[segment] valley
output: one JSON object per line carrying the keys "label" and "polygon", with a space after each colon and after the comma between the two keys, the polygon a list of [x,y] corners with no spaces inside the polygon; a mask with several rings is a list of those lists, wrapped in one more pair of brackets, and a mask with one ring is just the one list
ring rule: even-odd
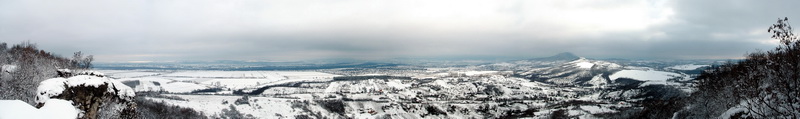
{"label": "valley", "polygon": [[165,70],[143,69],[132,70],[102,69],[98,71],[118,80],[134,89],[139,95],[151,100],[193,109],[214,118],[230,116],[231,112],[235,111],[234,115],[249,118],[452,118],[498,118],[529,117],[542,118],[560,116],[582,118],[613,118],[620,115],[633,114],[645,110],[643,103],[653,100],[664,100],[676,97],[686,96],[693,91],[693,79],[706,67],[719,62],[710,61],[597,60],[579,57],[568,53],[545,58],[476,64],[440,66],[405,64],[367,68],[359,67],[305,70],[255,70],[251,71],[231,70],[187,70],[175,69]]}

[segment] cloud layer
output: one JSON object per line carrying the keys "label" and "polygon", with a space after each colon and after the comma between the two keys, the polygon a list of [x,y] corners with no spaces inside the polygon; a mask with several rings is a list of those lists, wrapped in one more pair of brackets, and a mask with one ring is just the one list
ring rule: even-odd
{"label": "cloud layer", "polygon": [[770,49],[778,44],[769,38],[766,28],[781,17],[800,18],[794,11],[798,11],[797,1],[782,0],[744,1],[642,0],[553,0],[537,1],[515,0],[486,1],[480,0],[453,0],[437,1],[415,0],[392,1],[388,0],[241,0],[228,1],[210,0],[163,0],[117,1],[84,0],[66,1],[23,0],[0,0],[0,40],[11,43],[17,43],[28,40],[37,44],[44,49],[65,55],[78,50],[94,55],[100,61],[163,61],[186,60],[300,60],[326,58],[349,58],[372,59],[403,57],[447,57],[464,56],[533,57],[550,55],[560,52],[569,51],[585,57],[610,58],[677,58],[682,59],[737,58],[756,49]]}

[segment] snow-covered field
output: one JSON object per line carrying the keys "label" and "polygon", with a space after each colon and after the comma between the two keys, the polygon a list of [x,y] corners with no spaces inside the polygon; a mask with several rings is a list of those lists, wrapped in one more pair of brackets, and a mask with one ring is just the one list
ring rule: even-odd
{"label": "snow-covered field", "polygon": [[[118,71],[112,70],[108,74],[127,84],[134,84],[133,89],[137,91],[165,91],[173,94],[160,94],[167,97],[148,96],[147,99],[197,110],[212,118],[231,110],[237,110],[243,115],[247,115],[257,118],[390,118],[515,118],[522,117],[545,118],[557,111],[564,113],[572,118],[605,118],[638,108],[635,103],[642,100],[646,92],[655,90],[661,87],[648,85],[661,85],[674,86],[681,90],[687,81],[674,79],[691,79],[692,75],[675,70],[702,67],[693,65],[660,69],[638,66],[625,66],[610,62],[590,60],[582,58],[574,61],[563,62],[559,65],[549,64],[544,67],[521,65],[525,70],[508,70],[501,67],[421,68],[423,71],[389,70],[364,70],[347,76],[376,76],[368,79],[332,79],[337,75],[320,72],[335,73],[359,69],[345,69],[317,70],[321,72],[281,71],[151,71],[128,70]],[[637,86],[630,87],[618,85],[628,83],[619,78],[627,78],[644,82],[630,83]],[[383,78],[379,76],[407,76],[411,78]]]}
{"label": "snow-covered field", "polygon": [[623,70],[610,75],[609,77],[612,81],[617,79],[620,78],[628,78],[636,80],[645,81],[644,83],[639,86],[645,86],[654,84],[663,85],[670,85],[670,81],[667,80],[670,79],[675,79],[684,80],[691,79],[691,77],[685,74],[681,74],[670,72],[661,71],[649,70]]}
{"label": "snow-covered field", "polygon": [[612,80],[615,80],[619,78],[627,78],[644,81],[662,81],[680,76],[683,76],[680,74],[669,72],[650,70],[622,70],[611,75],[608,77]]}
{"label": "snow-covered field", "polygon": [[[697,77],[697,69],[709,65],[695,65],[703,63],[683,62],[673,63],[628,61],[622,60],[605,61],[582,58],[568,58],[571,60],[548,61],[524,60],[493,64],[453,65],[431,66],[427,64],[404,64],[362,68],[339,68],[298,71],[230,71],[206,70],[100,70],[106,77],[98,76],[105,80],[113,80],[113,85],[125,85],[129,86],[127,95],[135,95],[137,101],[148,100],[193,109],[211,118],[221,118],[228,115],[239,115],[247,118],[460,118],[547,118],[557,113],[565,115],[569,118],[615,118],[641,110],[644,104],[650,104],[644,100],[681,95],[680,91],[691,92],[692,78]],[[8,113],[30,114],[35,113],[48,113],[49,106],[68,105],[59,103],[57,99],[40,98],[48,102],[44,109],[37,109],[19,101],[0,101],[0,119],[29,117],[9,117]],[[83,76],[75,76],[74,79],[57,78],[43,82],[42,86],[51,87],[38,94],[50,96],[65,90],[60,87],[79,84],[93,86],[101,84],[83,79],[91,79]],[[44,118],[75,117],[72,112],[56,117],[33,117]],[[3,65],[0,70],[15,70],[12,66]],[[66,108],[58,110],[75,110]]]}
{"label": "snow-covered field", "polygon": [[593,63],[585,62],[582,62],[575,64],[581,68],[590,68],[595,65]]}
{"label": "snow-covered field", "polygon": [[279,80],[286,79],[295,79],[299,78],[318,79],[332,78],[334,75],[329,74],[325,73],[315,72],[304,72],[282,71],[181,71],[162,75],[164,77],[180,77],[203,78],[243,78],[266,79]]}
{"label": "snow-covered field", "polygon": [[335,75],[317,72],[272,71],[166,71],[126,70],[102,70],[111,77],[118,78],[119,81],[130,82],[126,84],[134,84],[133,89],[136,91],[162,91],[176,93],[187,93],[198,90],[213,88],[223,88],[233,90],[258,87],[269,84],[293,82],[298,81],[324,81],[331,80]]}
{"label": "snow-covered field", "polygon": [[170,82],[172,83],[168,83],[161,85],[161,87],[164,91],[169,92],[182,93],[186,93],[191,92],[197,90],[206,89],[210,87],[208,86],[195,83],[179,82]]}
{"label": "snow-covered field", "polygon": [[693,70],[703,67],[707,67],[711,65],[701,65],[691,64],[687,64],[685,65],[677,65],[669,67],[667,67],[667,69],[682,70]]}
{"label": "snow-covered field", "polygon": [[250,114],[254,117],[261,118],[292,117],[304,111],[292,108],[292,99],[273,98],[261,97],[251,97],[248,101],[250,104],[239,105],[241,104],[234,104],[236,100],[242,98],[242,96],[225,96],[203,95],[167,95],[170,96],[178,96],[189,101],[174,100],[158,98],[147,98],[159,102],[161,101],[183,107],[191,108],[202,112],[208,116],[216,115],[221,113],[223,109],[229,109],[232,107],[241,112],[246,114]]}

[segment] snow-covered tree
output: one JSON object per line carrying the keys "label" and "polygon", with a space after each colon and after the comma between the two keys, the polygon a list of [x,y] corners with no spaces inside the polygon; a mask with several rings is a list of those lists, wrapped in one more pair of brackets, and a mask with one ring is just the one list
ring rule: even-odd
{"label": "snow-covered tree", "polygon": [[731,63],[713,68],[699,76],[697,82],[697,91],[692,95],[693,99],[688,100],[691,104],[683,111],[679,113],[679,116],[701,118],[710,118],[714,117],[729,118],[800,118],[800,74],[800,43],[797,36],[793,32],[792,28],[788,23],[788,18],[781,18],[776,23],[769,27],[768,32],[773,33],[772,38],[779,40],[782,44],[773,50],[750,53],[745,60],[740,61],[736,64]]}
{"label": "snow-covered tree", "polygon": [[5,43],[0,43],[0,70],[0,95],[0,99],[11,100],[21,100],[32,105],[34,104],[35,90],[39,83],[40,82],[46,79],[57,77],[56,71],[58,68],[77,69],[78,67],[74,64],[70,62],[70,59],[58,56],[46,51],[38,49],[34,43],[24,42],[23,43],[14,45],[9,48]]}

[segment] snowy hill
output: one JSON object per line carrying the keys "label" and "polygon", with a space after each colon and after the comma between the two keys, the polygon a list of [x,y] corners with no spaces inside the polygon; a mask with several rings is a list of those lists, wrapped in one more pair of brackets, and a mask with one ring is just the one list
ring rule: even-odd
{"label": "snowy hill", "polygon": [[[516,75],[530,80],[535,81],[560,85],[590,85],[588,81],[589,81],[596,77],[603,78],[607,79],[607,75],[623,69],[623,67],[617,64],[603,61],[591,60],[584,58],[580,58],[568,62],[553,66],[548,67],[536,68],[529,70],[518,71]],[[603,79],[596,79],[599,80],[605,80]],[[599,81],[602,82],[608,82],[606,81]]]}

